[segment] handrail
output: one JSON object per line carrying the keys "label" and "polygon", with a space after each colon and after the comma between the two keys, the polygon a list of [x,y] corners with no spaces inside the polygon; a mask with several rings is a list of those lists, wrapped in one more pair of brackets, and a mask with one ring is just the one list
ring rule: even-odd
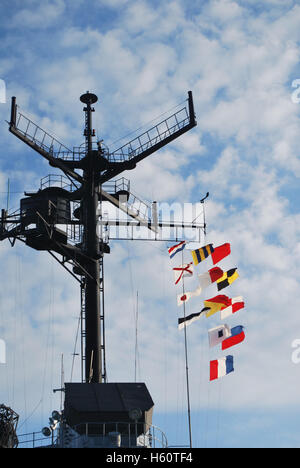
{"label": "handrail", "polygon": [[132,159],[153,146],[163,141],[168,137],[189,124],[190,119],[188,113],[187,108],[184,107],[166,119],[160,122],[145,132],[109,154],[109,161],[115,162]]}
{"label": "handrail", "polygon": [[15,127],[23,136],[29,139],[33,143],[54,156],[59,154],[63,152],[71,152],[71,150],[50,134],[23,114],[18,111],[17,119]]}
{"label": "handrail", "polygon": [[[70,447],[74,448],[74,445],[79,447],[81,443],[88,446],[89,440],[96,440],[96,446],[98,441],[99,446],[110,446],[108,442],[110,433],[114,432],[121,433],[121,443],[120,447],[135,448],[141,447],[154,448],[168,448],[168,443],[167,438],[163,431],[156,426],[137,422],[101,422],[97,423],[93,422],[87,422],[76,425],[73,429],[63,423],[48,437],[43,436],[42,432],[35,432],[18,435],[19,443],[20,448],[58,447]],[[69,438],[69,444],[64,438],[64,431],[71,430],[72,435]],[[145,433],[139,435],[138,426],[145,425]],[[122,446],[122,440],[128,443]],[[77,431],[80,430],[85,433],[81,434]]]}

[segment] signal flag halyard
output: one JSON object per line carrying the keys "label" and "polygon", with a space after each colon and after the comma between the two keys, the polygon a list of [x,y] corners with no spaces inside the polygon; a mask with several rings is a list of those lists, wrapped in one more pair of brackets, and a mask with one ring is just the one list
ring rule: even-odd
{"label": "signal flag halyard", "polygon": [[[244,307],[244,302],[241,296],[230,298],[228,296],[220,294],[204,301],[204,308],[200,311],[178,319],[178,330],[184,329],[195,321],[199,320],[204,312],[207,318],[220,311],[220,318],[224,319],[232,315]],[[239,276],[236,267],[225,271],[218,267],[213,267],[205,273],[198,275],[199,285],[194,291],[190,291],[177,295],[177,304],[179,306],[186,302],[192,297],[200,295],[203,289],[216,282],[218,291],[220,291],[233,283]],[[210,244],[206,245],[198,249],[191,251],[193,262],[181,265],[173,268],[176,286],[182,278],[193,275],[193,264],[197,265],[211,255],[213,266],[231,253],[230,243],[225,243],[215,248]],[[243,342],[245,339],[244,327],[240,325],[232,328],[225,324],[214,327],[208,330],[209,344],[210,348],[221,344],[221,349],[225,350],[238,344]],[[234,372],[234,359],[232,354],[218,359],[210,361],[210,381],[216,380]],[[186,247],[186,240],[168,248],[170,259]]]}

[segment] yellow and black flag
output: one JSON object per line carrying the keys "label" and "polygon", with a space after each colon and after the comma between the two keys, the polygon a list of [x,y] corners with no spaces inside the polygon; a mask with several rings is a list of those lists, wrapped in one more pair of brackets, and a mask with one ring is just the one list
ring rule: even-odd
{"label": "yellow and black flag", "polygon": [[221,290],[233,283],[239,276],[237,272],[237,268],[233,268],[224,273],[222,277],[217,280],[217,286],[219,292]]}
{"label": "yellow and black flag", "polygon": [[213,244],[210,244],[193,251],[191,251],[193,259],[194,264],[196,265],[200,263],[200,262],[204,260],[210,255],[214,252]]}

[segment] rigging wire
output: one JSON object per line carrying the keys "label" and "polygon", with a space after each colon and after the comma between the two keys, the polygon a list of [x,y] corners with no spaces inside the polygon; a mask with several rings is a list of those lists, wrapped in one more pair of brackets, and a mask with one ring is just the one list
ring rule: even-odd
{"label": "rigging wire", "polygon": [[156,121],[173,110],[180,106],[188,100],[186,98],[185,100],[172,107],[168,110],[147,122],[135,130],[130,132],[122,137],[111,143],[110,145],[114,145],[120,141],[121,141],[136,133],[141,130],[145,127]]}
{"label": "rigging wire", "polygon": [[[22,284],[23,286],[22,277],[22,261],[20,255],[18,255],[18,276],[17,281],[18,287],[19,307],[20,315],[21,337],[20,342],[21,348],[21,352],[23,364],[23,386],[24,404],[25,422],[27,419],[27,384],[26,365],[26,361],[25,356],[26,356],[24,339],[25,335],[24,322],[24,306],[22,290]],[[27,433],[27,427],[26,430]]]}
{"label": "rigging wire", "polygon": [[[207,438],[208,432],[209,418],[210,396],[211,394],[210,389],[211,391],[210,381],[207,386],[206,404],[205,406],[206,410],[205,419],[205,427],[203,441],[203,447],[206,448],[207,448]],[[208,324],[206,320],[205,323],[206,333],[208,336]]]}
{"label": "rigging wire", "polygon": [[[46,381],[49,356],[51,344],[50,345],[51,333],[51,328],[53,332],[53,296],[54,298],[53,289],[54,276],[53,273],[53,260],[51,261],[50,282],[49,298],[48,311],[48,319],[46,337],[46,345],[44,365],[42,384],[41,398],[42,402],[42,417],[44,416],[43,414],[44,410],[43,406],[45,391],[45,387]],[[51,366],[52,368],[52,363]]]}
{"label": "rigging wire", "polygon": [[[177,375],[180,376],[181,371],[182,367],[181,364],[181,360],[180,358],[183,353],[181,353],[181,340],[178,340],[177,355]],[[178,378],[177,381],[177,394],[176,417],[178,422],[179,420],[179,401],[183,402],[183,398],[180,398],[180,394],[179,383],[182,380]],[[179,440],[179,429],[182,425],[178,423],[176,425],[176,441]],[[183,407],[181,411],[182,413],[183,409]]]}
{"label": "rigging wire", "polygon": [[[12,407],[16,406],[15,405],[15,388],[16,366],[16,346],[13,346],[12,373]],[[15,290],[14,301],[14,305],[13,316],[14,320],[13,331],[13,337],[14,335],[13,342],[17,344],[17,309],[18,311],[17,296],[16,292]],[[15,257],[15,275],[17,279],[17,262],[18,258],[16,254]],[[16,285],[17,281],[15,281]]]}
{"label": "rigging wire", "polygon": [[181,440],[186,436],[182,432],[183,424],[182,426],[181,421],[182,415],[186,413],[186,409],[184,406],[185,397],[184,399],[184,393],[186,394],[184,387],[185,378],[184,377],[184,358],[185,354],[184,343],[185,342],[178,338],[177,357],[177,373],[178,377],[177,382],[177,409],[176,407],[177,412],[176,416],[177,420],[176,429],[176,440]]}
{"label": "rigging wire", "polygon": [[[54,280],[54,274],[53,270],[54,264],[54,260],[52,257],[51,278],[52,283],[51,292],[52,296],[50,296],[52,313],[51,316],[51,358],[50,365],[51,375],[50,373],[51,381],[51,387],[49,388],[53,389],[54,387],[54,368],[55,340],[56,336],[54,332],[55,311],[54,310],[55,295]],[[53,407],[54,394],[51,391],[51,398],[50,396],[51,403],[51,407]]]}
{"label": "rigging wire", "polygon": [[[192,448],[192,434],[191,417],[190,398],[189,377],[188,355],[187,334],[186,327],[186,323],[184,326],[184,333],[185,355],[186,377],[187,404],[188,419],[189,437],[190,448]],[[182,293],[184,296],[185,292],[184,276],[182,278]],[[184,319],[186,316],[186,306],[185,302],[183,303],[184,309]],[[182,266],[184,263],[184,259],[183,250],[182,253]]]}
{"label": "rigging wire", "polygon": [[10,180],[8,177],[7,186],[7,212],[9,209],[10,193]]}
{"label": "rigging wire", "polygon": [[[129,275],[131,288],[131,292],[133,303],[135,306],[134,289],[134,284],[132,266],[132,256],[131,254],[129,241],[126,241],[127,249],[128,260],[129,270]],[[137,340],[137,320],[135,308],[133,307],[133,317],[135,325],[135,331],[136,337],[135,339]],[[137,341],[136,341],[135,342],[135,353],[138,353]],[[127,227],[126,228],[128,237],[129,235],[129,228]],[[136,366],[135,368],[135,380],[136,378]]]}
{"label": "rigging wire", "polygon": [[[4,309],[2,299],[2,294],[0,290],[0,327],[1,335],[0,335],[3,340],[4,336],[3,334],[2,336],[2,330],[5,331],[6,327],[5,328],[4,315]],[[9,387],[8,370],[8,366],[5,366],[3,369],[5,376],[5,378],[6,392],[8,396],[8,401],[9,399]]]}
{"label": "rigging wire", "polygon": [[76,353],[78,340],[80,327],[81,323],[81,312],[78,319],[78,322],[76,334],[75,339],[74,348],[72,356],[71,373],[70,377],[70,381],[72,384],[74,366],[75,361],[75,357],[79,354]]}
{"label": "rigging wire", "polygon": [[[207,443],[208,425],[209,415],[210,395],[210,386],[208,383],[207,388],[207,401],[205,407],[206,408],[205,427],[203,441],[203,447],[207,449]],[[203,236],[203,244],[204,246],[207,242],[207,233],[205,228]],[[208,334],[208,324],[206,319],[205,321],[206,337]],[[203,204],[203,217],[204,215],[204,202]],[[199,375],[201,375],[201,367],[200,365],[200,370]]]}
{"label": "rigging wire", "polygon": [[63,390],[65,382],[64,381],[64,356],[62,353],[61,358],[61,384],[60,401],[60,410],[62,413],[63,407]]}
{"label": "rigging wire", "polygon": [[220,420],[220,411],[221,399],[221,395],[222,385],[219,385],[218,392],[218,396],[217,411],[216,436],[216,448],[218,448],[219,444],[219,438]]}
{"label": "rigging wire", "polygon": [[40,405],[41,405],[42,401],[42,399],[41,399],[32,411],[22,423],[22,424],[18,426],[18,430],[20,430],[31,418],[35,413]]}
{"label": "rigging wire", "polygon": [[135,384],[137,381],[137,364],[138,346],[138,305],[139,307],[138,300],[138,292],[137,290],[136,302],[136,306],[135,323],[135,380]]}
{"label": "rigging wire", "polygon": [[[209,405],[216,407],[216,416],[214,424],[215,425],[216,441],[216,447],[218,447],[219,439],[220,418],[221,412],[221,398],[224,382],[221,378],[216,384],[216,392],[213,394],[211,390],[211,386],[209,382],[208,389],[208,397],[207,412],[206,435],[208,431],[209,407]],[[210,243],[207,237],[206,223],[205,223],[204,238],[204,244]],[[207,334],[209,329],[208,324],[206,324]],[[205,210],[203,214],[205,221]],[[203,211],[204,209],[204,202],[203,204]],[[216,403],[213,405],[214,401]],[[207,196],[204,198],[207,198],[208,194]]]}
{"label": "rigging wire", "polygon": [[[164,427],[167,427],[167,422],[166,420],[168,411],[167,410],[167,399],[168,391],[167,393],[168,375],[168,352],[167,339],[168,333],[164,333]],[[162,283],[162,294],[164,298],[165,303],[167,298],[166,289],[166,272],[164,266],[164,257],[160,256],[161,261]]]}

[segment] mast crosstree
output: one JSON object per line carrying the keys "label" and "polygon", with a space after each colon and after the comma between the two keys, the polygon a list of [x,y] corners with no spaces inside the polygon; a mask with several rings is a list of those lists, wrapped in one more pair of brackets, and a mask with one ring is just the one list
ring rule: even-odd
{"label": "mast crosstree", "polygon": [[[157,241],[173,241],[181,240],[185,229],[204,230],[206,225],[194,222],[163,221],[159,219],[156,201],[151,205],[140,199],[130,191],[129,181],[124,178],[115,179],[123,172],[134,169],[138,163],[196,126],[192,92],[189,90],[186,104],[179,110],[153,127],[111,153],[103,143],[94,141],[95,133],[92,123],[93,105],[99,100],[95,94],[87,92],[80,97],[85,114],[84,145],[70,149],[40,127],[19,111],[15,97],[12,98],[11,117],[9,124],[9,131],[37,152],[48,161],[50,166],[62,171],[63,175],[51,175],[42,179],[41,188],[35,193],[25,193],[25,197],[20,202],[20,210],[12,213],[2,208],[0,224],[0,240],[9,239],[12,245],[18,240],[35,249],[48,252],[80,283],[81,297],[82,381],[86,383],[107,383],[105,347],[104,294],[104,276],[103,265],[104,255],[110,253],[109,240],[113,239],[135,239],[135,228],[145,228],[149,235],[138,239]],[[103,202],[108,202],[123,213],[122,219],[110,219],[103,216],[102,206]],[[109,238],[108,233],[110,228],[116,228],[116,234]],[[170,228],[172,232],[164,236],[164,228]],[[126,231],[127,235],[117,232],[123,227]]]}

